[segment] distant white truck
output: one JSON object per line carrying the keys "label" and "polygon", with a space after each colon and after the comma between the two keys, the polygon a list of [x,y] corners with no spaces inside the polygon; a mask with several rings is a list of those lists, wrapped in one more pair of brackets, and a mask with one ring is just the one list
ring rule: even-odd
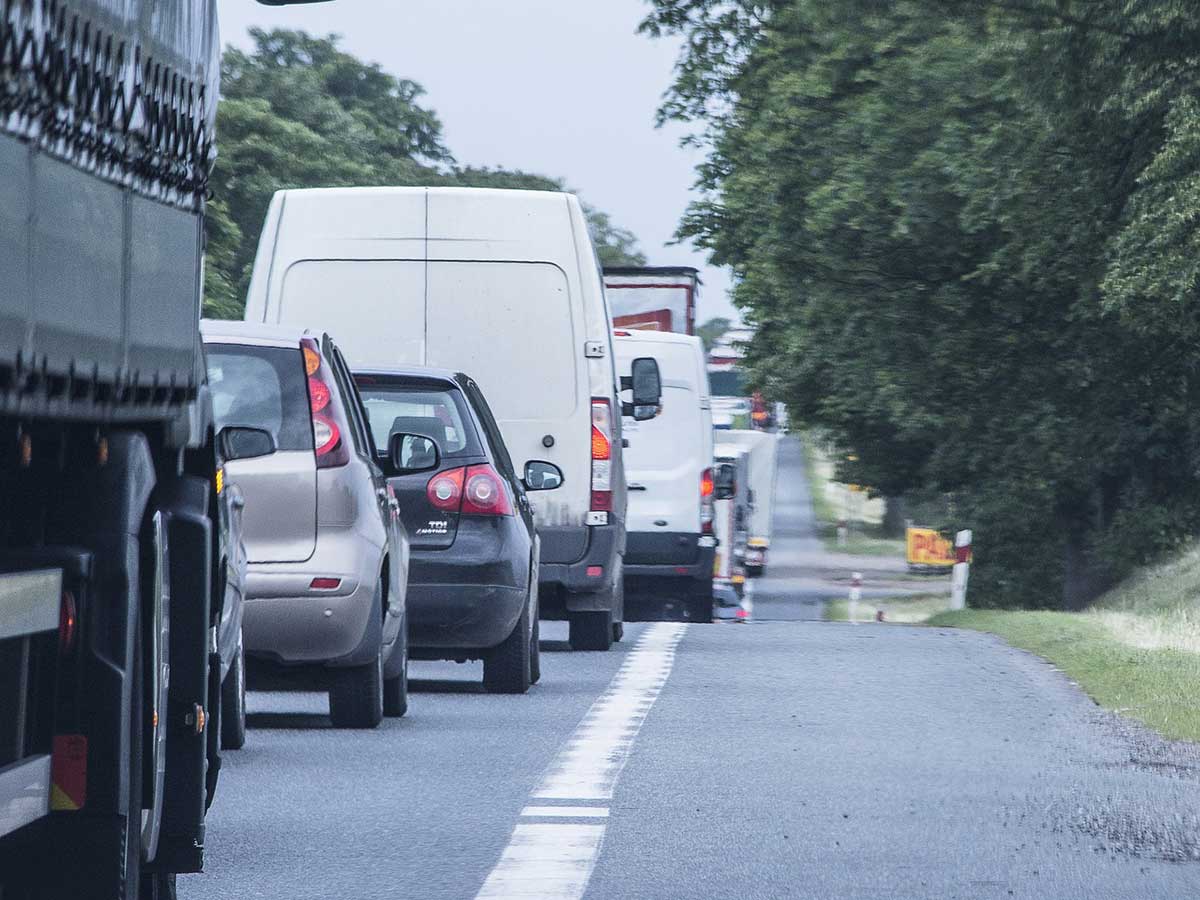
{"label": "distant white truck", "polygon": [[695,335],[695,313],[700,285],[698,270],[692,267],[605,267],[603,273],[605,288],[614,327],[631,329],[670,332]]}
{"label": "distant white truck", "polygon": [[777,434],[754,430],[717,430],[714,434],[718,450],[732,448],[744,450],[747,456],[748,500],[750,510],[744,564],[745,574],[749,577],[760,577],[765,571],[771,539],[779,438]]}

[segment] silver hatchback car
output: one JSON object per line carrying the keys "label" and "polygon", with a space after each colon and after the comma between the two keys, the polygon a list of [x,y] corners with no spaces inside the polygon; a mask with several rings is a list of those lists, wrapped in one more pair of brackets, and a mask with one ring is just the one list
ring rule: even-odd
{"label": "silver hatchback car", "polygon": [[227,480],[244,494],[243,530],[248,559],[243,624],[245,653],[283,665],[311,667],[327,675],[331,720],[338,727],[376,727],[384,715],[401,716],[407,711],[407,645],[406,596],[409,550],[396,498],[378,465],[374,443],[361,400],[342,355],[328,334],[295,328],[206,320],[202,325],[212,399]]}

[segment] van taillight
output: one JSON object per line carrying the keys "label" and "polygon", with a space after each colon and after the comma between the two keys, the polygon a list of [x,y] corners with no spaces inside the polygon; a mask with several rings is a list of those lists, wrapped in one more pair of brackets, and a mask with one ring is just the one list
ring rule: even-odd
{"label": "van taillight", "polygon": [[611,405],[607,398],[593,398],[591,402],[591,497],[590,510],[594,513],[603,513],[603,516],[589,517],[589,524],[607,524],[607,513],[612,510],[611,475],[611,464],[613,429]]}
{"label": "van taillight", "polygon": [[700,481],[700,490],[701,504],[700,511],[701,533],[707,535],[713,534],[714,507],[714,492],[715,488],[713,470],[707,467],[702,473]]}
{"label": "van taillight", "polygon": [[334,468],[346,465],[350,462],[349,448],[343,438],[344,422],[330,368],[321,355],[318,343],[314,338],[305,337],[300,340],[306,369],[317,468]]}
{"label": "van taillight", "polygon": [[440,472],[431,479],[427,486],[427,497],[431,505],[443,511],[458,512],[461,505],[464,479],[466,471],[463,467]]}

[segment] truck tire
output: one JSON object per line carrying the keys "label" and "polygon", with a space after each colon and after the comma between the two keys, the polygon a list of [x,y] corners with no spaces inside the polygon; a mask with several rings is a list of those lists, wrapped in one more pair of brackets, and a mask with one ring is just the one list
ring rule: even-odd
{"label": "truck tire", "polygon": [[222,685],[221,694],[221,705],[220,734],[222,750],[238,750],[244,746],[246,738],[246,699],[244,640],[240,638],[233,662]]}
{"label": "truck tire", "polygon": [[398,639],[402,642],[401,646],[393,652],[402,654],[402,662],[400,672],[395,676],[385,679],[383,687],[384,707],[384,716],[396,718],[405,716],[409,708],[408,691],[408,651],[406,635],[402,634]]}
{"label": "truck tire", "polygon": [[527,600],[521,615],[509,636],[499,645],[488,652],[484,659],[483,685],[489,693],[522,694],[527,692],[531,683],[530,606]]}
{"label": "truck tire", "polygon": [[613,614],[611,610],[569,612],[569,642],[573,651],[607,651],[611,648],[613,637]]}
{"label": "truck tire", "polygon": [[379,725],[384,715],[382,648],[373,662],[363,665],[330,670],[329,702],[331,719],[334,726],[340,728],[372,729]]}

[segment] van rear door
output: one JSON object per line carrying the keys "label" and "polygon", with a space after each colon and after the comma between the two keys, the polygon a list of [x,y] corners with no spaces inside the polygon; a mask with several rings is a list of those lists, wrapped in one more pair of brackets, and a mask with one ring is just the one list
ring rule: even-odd
{"label": "van rear door", "polygon": [[225,463],[225,479],[238,485],[246,500],[243,518],[243,534],[249,562],[294,562],[307,560],[315,550],[317,501],[317,481],[310,407],[303,358],[300,348],[222,343],[207,343],[206,354],[214,414],[218,427],[241,426],[266,429],[274,436],[278,450],[269,456]]}
{"label": "van rear door", "polygon": [[581,403],[583,346],[565,272],[551,263],[493,262],[444,260],[429,262],[428,279],[427,349],[428,365],[459,369],[478,383],[499,423],[516,471],[521,472],[528,460],[543,459],[555,463],[564,471],[564,484],[558,489],[530,494],[539,526],[582,525],[590,500],[590,408]]}

